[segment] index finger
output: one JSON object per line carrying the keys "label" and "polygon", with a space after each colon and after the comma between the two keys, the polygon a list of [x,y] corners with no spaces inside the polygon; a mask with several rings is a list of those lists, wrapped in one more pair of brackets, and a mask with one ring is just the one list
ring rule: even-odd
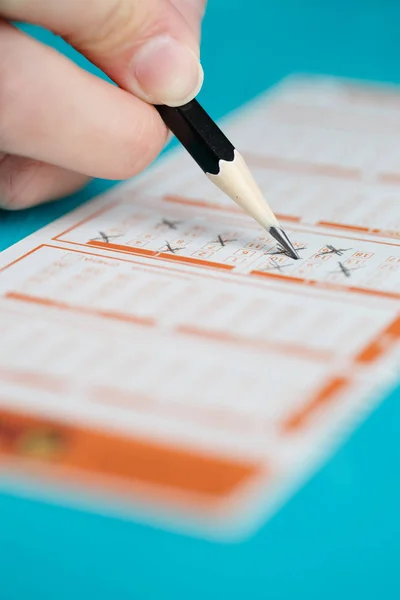
{"label": "index finger", "polygon": [[[183,104],[194,97],[202,85],[203,73],[199,60],[199,44],[198,37],[181,12],[168,0],[70,0],[63,2],[56,0],[0,0],[0,14],[10,19],[32,22],[46,27],[65,39],[85,55],[121,87],[150,102],[174,105]],[[201,19],[201,11],[196,18]]]}
{"label": "index finger", "polygon": [[30,158],[96,177],[119,179],[131,177],[153,160],[164,144],[166,129],[154,108],[130,94],[79,68],[73,63],[52,49],[41,44],[0,19],[0,151]]}

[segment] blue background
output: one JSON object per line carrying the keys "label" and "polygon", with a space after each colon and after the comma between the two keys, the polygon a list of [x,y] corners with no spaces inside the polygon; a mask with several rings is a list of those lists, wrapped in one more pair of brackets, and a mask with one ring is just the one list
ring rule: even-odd
{"label": "blue background", "polygon": [[[293,497],[282,510],[250,539],[240,544],[213,544],[139,525],[0,494],[0,600],[129,599],[141,600],[270,599],[329,599],[361,597],[365,600],[400,598],[399,551],[400,518],[399,447],[400,392],[394,392],[355,433],[318,474]],[[316,72],[360,78],[400,82],[400,3],[393,0],[210,0],[204,27],[203,58],[206,80],[201,99],[216,118],[240,105],[291,72]],[[0,212],[0,249],[6,247],[109,186],[107,182],[95,181],[81,193],[62,201],[17,214]],[[58,39],[36,28],[26,28],[44,41],[53,44],[83,65],[88,64]]]}

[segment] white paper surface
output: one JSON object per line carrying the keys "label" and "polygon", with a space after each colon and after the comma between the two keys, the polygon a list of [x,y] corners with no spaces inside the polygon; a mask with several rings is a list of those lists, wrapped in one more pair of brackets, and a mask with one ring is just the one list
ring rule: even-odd
{"label": "white paper surface", "polygon": [[230,120],[224,129],[247,160],[268,201],[301,254],[298,262],[278,253],[274,240],[208,181],[182,149],[177,151],[139,179],[120,186],[20,242],[0,255],[0,469],[3,485],[27,493],[184,530],[202,536],[224,539],[245,536],[265,521],[396,382],[400,352],[400,112],[400,94],[396,89],[360,86],[334,79],[301,77],[289,79]]}

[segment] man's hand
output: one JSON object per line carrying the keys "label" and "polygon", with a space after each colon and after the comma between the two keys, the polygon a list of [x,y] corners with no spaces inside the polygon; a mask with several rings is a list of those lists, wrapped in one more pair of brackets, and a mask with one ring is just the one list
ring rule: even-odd
{"label": "man's hand", "polygon": [[[149,103],[180,105],[192,99],[202,86],[203,73],[199,60],[199,35],[205,0],[0,0],[0,207],[18,209],[68,194],[84,184],[88,177],[119,179],[131,177],[147,166],[164,146],[167,131],[157,112]],[[13,27],[7,20],[30,22],[43,26],[61,36],[100,68],[123,89],[118,88],[82,70],[57,52],[39,43]]]}

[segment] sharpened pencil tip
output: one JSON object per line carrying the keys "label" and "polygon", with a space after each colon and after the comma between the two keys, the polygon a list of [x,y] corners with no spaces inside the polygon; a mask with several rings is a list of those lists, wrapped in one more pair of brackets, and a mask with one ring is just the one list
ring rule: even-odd
{"label": "sharpened pencil tip", "polygon": [[292,258],[296,260],[300,258],[300,257],[296,250],[290,241],[286,234],[282,229],[275,227],[270,227],[269,232],[274,238],[284,249],[288,255]]}

